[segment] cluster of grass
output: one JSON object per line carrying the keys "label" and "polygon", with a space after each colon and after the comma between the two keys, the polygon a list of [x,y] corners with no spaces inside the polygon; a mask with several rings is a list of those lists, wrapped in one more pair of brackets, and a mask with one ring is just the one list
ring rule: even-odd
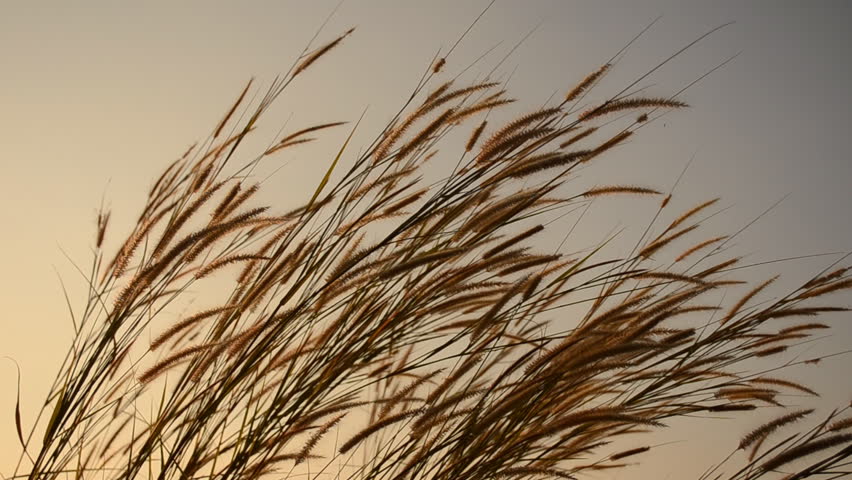
{"label": "cluster of grass", "polygon": [[[380,479],[582,478],[590,473],[626,467],[656,449],[641,440],[674,417],[744,415],[764,407],[781,407],[790,394],[816,395],[810,388],[776,375],[788,348],[829,327],[813,317],[847,309],[820,302],[824,296],[852,287],[848,270],[830,268],[774,302],[757,301],[772,281],[738,288],[745,293],[725,306],[707,300],[713,293],[742,283],[731,277],[741,259],[724,257],[728,236],[696,237],[698,228],[715,207],[715,199],[676,212],[671,196],[643,186],[606,184],[576,192],[567,181],[664,112],[686,106],[675,98],[651,98],[624,90],[591,107],[585,97],[612,66],[605,63],[555,102],[499,125],[487,120],[489,113],[513,102],[498,81],[463,85],[441,80],[444,59],[435,60],[400,112],[360,155],[351,155],[347,138],[311,197],[301,207],[283,213],[259,204],[250,173],[263,159],[349,125],[328,122],[283,134],[261,155],[236,166],[240,146],[276,98],[349,33],[303,56],[252,106],[250,83],[204,143],[191,148],[156,179],[135,225],[115,252],[106,251],[110,212],[99,213],[85,311],[75,319],[72,345],[30,433],[23,432],[19,404],[16,419],[23,452],[15,478],[276,478],[301,475]],[[744,437],[729,460],[708,470],[703,478],[718,478],[729,461],[742,463],[727,478],[747,480],[786,471],[792,480],[813,475],[842,476],[852,449],[852,421],[840,408],[807,428],[778,435],[812,414],[810,410],[788,411]],[[610,195],[636,196],[659,203],[656,218],[625,258],[606,257],[605,242],[572,254],[534,249],[533,241],[549,233],[547,220]],[[147,338],[153,323],[169,306],[202,289],[209,277],[218,277],[228,295],[201,297],[212,302]],[[440,182],[426,182],[421,170],[436,157],[456,165]],[[755,369],[755,359],[777,360],[767,369]],[[449,132],[464,132],[467,140],[455,145]]]}

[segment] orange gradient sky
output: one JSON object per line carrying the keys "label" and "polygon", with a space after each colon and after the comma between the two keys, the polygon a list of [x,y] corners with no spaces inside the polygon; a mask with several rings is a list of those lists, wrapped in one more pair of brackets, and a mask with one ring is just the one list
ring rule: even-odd
{"label": "orange gradient sky", "polygon": [[[81,265],[89,266],[96,208],[103,201],[113,209],[112,240],[116,241],[136,217],[153,178],[191,143],[206,136],[251,76],[261,91],[292,62],[338,2],[334,1],[155,1],[147,2],[2,0],[0,13],[0,222],[3,232],[0,284],[0,355],[14,358],[20,366],[23,423],[28,428],[68,344],[72,330],[57,274],[61,275],[78,309],[82,304],[85,282],[62,252]],[[482,77],[494,68],[518,102],[508,114],[528,111],[542,105],[602,64],[656,17],[663,16],[633,47],[599,88],[600,97],[616,91],[706,31],[735,20],[640,83],[653,96],[670,95],[730,56],[742,52],[736,59],[680,95],[692,108],[666,115],[583,176],[590,183],[632,183],[669,190],[691,157],[695,159],[674,194],[681,208],[720,195],[726,211],[710,220],[707,228],[731,234],[787,194],[777,209],[741,235],[732,250],[753,262],[851,249],[852,169],[852,60],[843,50],[852,44],[852,4],[844,2],[626,0],[620,1],[498,0],[447,61],[446,75],[453,75],[494,49],[466,72],[467,78]],[[401,105],[438,50],[446,51],[488,2],[353,0],[343,3],[317,38],[320,43],[353,26],[358,30],[281,98],[257,134],[270,140],[283,125],[296,128],[327,121],[355,120],[368,109],[355,150],[365,147]],[[684,478],[698,473],[733,450],[740,435],[761,421],[756,417],[745,421],[679,422],[657,438],[668,444],[637,473],[629,469],[600,478]],[[282,167],[269,181],[265,200],[289,207],[310,192],[346,133],[341,131],[284,157],[266,172]],[[639,236],[657,206],[642,202],[607,200],[589,215],[578,250],[617,227]],[[829,408],[852,398],[848,356],[840,355],[813,367],[789,372],[825,393],[814,405]],[[19,452],[13,421],[16,374],[12,361],[0,360],[0,471],[6,476]],[[815,274],[841,255],[829,255],[746,269],[739,277],[754,281],[783,272],[776,295]],[[816,346],[804,346],[796,353],[806,357],[845,350],[852,344],[852,322],[837,315],[832,336]]]}

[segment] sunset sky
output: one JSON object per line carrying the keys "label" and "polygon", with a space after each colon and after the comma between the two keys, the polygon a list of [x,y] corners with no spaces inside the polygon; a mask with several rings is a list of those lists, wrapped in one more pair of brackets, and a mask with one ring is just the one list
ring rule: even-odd
{"label": "sunset sky", "polygon": [[[585,175],[588,182],[650,185],[667,192],[690,160],[695,158],[673,194],[681,208],[719,195],[726,210],[707,224],[722,234],[735,232],[781,198],[780,205],[737,238],[733,250],[754,263],[795,256],[829,254],[746,269],[740,277],[759,281],[779,271],[784,275],[773,295],[802,282],[852,250],[852,97],[851,2],[627,0],[617,1],[497,0],[447,60],[445,75],[454,75],[471,65],[466,78],[481,78],[493,69],[518,102],[510,112],[527,112],[558,96],[607,60],[657,17],[662,17],[627,53],[601,85],[597,100],[620,89],[705,32],[728,22],[734,22],[700,42],[638,84],[655,96],[668,96],[735,54],[740,55],[678,97],[692,106],[659,119]],[[154,177],[195,140],[204,139],[252,76],[261,93],[277,74],[286,70],[337,4],[337,0],[228,2],[224,1],[137,2],[0,0],[0,220],[5,236],[0,250],[1,356],[14,358],[21,367],[22,422],[28,426],[66,350],[72,330],[57,273],[63,278],[74,308],[80,308],[86,285],[68,258],[85,268],[90,264],[96,210],[102,201],[113,209],[113,242],[133,223]],[[352,150],[364,149],[402,104],[436,53],[447,51],[488,1],[350,0],[342,4],[317,37],[317,45],[354,26],[357,31],[282,97],[258,133],[270,140],[282,126],[298,128],[326,121],[366,119]],[[744,421],[678,422],[657,443],[671,442],[641,468],[642,477],[627,469],[601,478],[690,478],[731,451],[742,433],[761,422],[757,416]],[[283,159],[263,198],[289,207],[311,192],[346,133],[341,130]],[[810,404],[828,409],[852,400],[851,357],[842,355],[792,374],[825,394]],[[638,236],[656,206],[640,202],[608,200],[588,222],[583,248],[618,227]],[[0,474],[9,473],[19,451],[13,420],[16,374],[14,364],[3,358],[0,369]],[[852,348],[852,324],[847,316],[835,316],[833,337],[798,351],[804,358]]]}

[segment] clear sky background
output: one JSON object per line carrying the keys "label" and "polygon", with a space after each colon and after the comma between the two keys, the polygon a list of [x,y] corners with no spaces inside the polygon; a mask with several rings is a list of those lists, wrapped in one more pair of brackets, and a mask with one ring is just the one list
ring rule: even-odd
{"label": "clear sky background", "polygon": [[[104,197],[113,210],[113,240],[131,224],[155,175],[195,140],[204,138],[252,75],[263,88],[292,62],[337,2],[333,1],[150,1],[0,1],[0,223],[3,233],[0,254],[0,355],[15,357],[22,370],[23,419],[26,426],[65,351],[72,331],[54,268],[80,300],[83,283],[61,252],[88,266],[96,208]],[[669,95],[738,51],[739,57],[680,96],[693,107],[667,115],[585,175],[590,183],[636,183],[668,190],[691,157],[695,159],[674,194],[682,208],[719,195],[727,211],[708,224],[722,233],[731,233],[788,193],[781,205],[738,239],[735,249],[753,262],[852,249],[852,154],[852,60],[847,51],[852,42],[851,2],[625,0],[616,1],[497,1],[447,62],[448,75],[459,71],[493,46],[495,51],[471,69],[471,75],[488,73],[528,31],[536,30],[497,70],[519,102],[511,112],[528,111],[558,95],[609,58],[654,18],[663,15],[600,86],[600,93],[614,92],[707,30],[730,21],[736,22],[695,46],[642,83],[652,95]],[[374,133],[393,115],[439,48],[446,50],[488,2],[351,0],[343,4],[320,35],[322,42],[355,25],[358,31],[281,98],[260,134],[271,138],[282,124],[305,126],[324,121],[354,120],[369,106],[364,130]],[[659,437],[676,442],[648,459],[644,478],[685,478],[732,451],[740,435],[761,421],[688,422]],[[294,152],[272,182],[266,198],[281,204],[294,204],[312,188],[341,138],[330,135],[327,144]],[[818,405],[832,406],[852,399],[849,356],[838,356],[810,370],[794,373],[826,393]],[[617,226],[639,235],[652,211],[630,201],[609,203],[586,223],[589,241]],[[5,474],[17,448],[13,420],[15,368],[4,359],[0,367],[0,472]],[[783,271],[782,287],[795,285],[838,258],[833,255],[744,270],[742,277],[755,280]],[[852,343],[852,320],[838,315],[834,335],[805,355],[848,349]],[[628,469],[609,478],[640,478]]]}

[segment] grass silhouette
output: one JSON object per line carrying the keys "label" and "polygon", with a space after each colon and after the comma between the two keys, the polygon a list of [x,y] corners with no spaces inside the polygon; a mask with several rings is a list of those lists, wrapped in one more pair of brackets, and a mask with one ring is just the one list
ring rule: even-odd
{"label": "grass silhouette", "polygon": [[[74,322],[75,337],[31,431],[23,432],[20,404],[14,412],[23,454],[14,478],[245,478],[337,475],[348,478],[395,479],[577,478],[630,465],[656,448],[632,443],[676,418],[694,415],[747,415],[764,406],[782,407],[790,394],[817,395],[812,389],[776,374],[794,363],[785,357],[787,350],[830,326],[812,317],[848,310],[822,300],[852,286],[848,270],[835,265],[775,301],[760,298],[774,279],[749,287],[731,276],[742,259],[725,257],[724,246],[737,234],[695,237],[716,203],[714,199],[677,211],[672,196],[642,185],[603,184],[576,192],[568,180],[667,112],[687,105],[676,97],[660,98],[631,93],[635,83],[588,108],[583,100],[614,64],[608,61],[555,101],[502,124],[487,119],[490,113],[514,101],[500,83],[486,79],[466,86],[443,80],[446,58],[436,58],[396,117],[356,156],[349,143],[359,124],[325,123],[282,134],[257,157],[242,161],[240,147],[279,95],[343,42],[352,30],[303,55],[252,105],[250,81],[204,143],[191,148],[156,178],[136,223],[115,252],[105,249],[112,212],[99,212],[85,310]],[[708,469],[703,478],[748,479],[786,474],[789,479],[845,476],[852,445],[847,405],[813,421],[814,410],[787,411],[745,435],[728,460]],[[601,196],[625,196],[659,203],[658,214],[628,256],[606,256],[607,240],[571,253],[535,249],[533,241],[549,232],[547,218],[583,207]],[[344,127],[350,131],[314,192],[298,208],[283,212],[256,202],[261,185],[252,182],[251,172],[263,160]],[[203,289],[211,278],[225,285],[226,295],[157,331],[151,342],[146,335],[168,307]],[[455,167],[437,182],[426,182],[423,167],[437,157],[454,159]],[[727,287],[744,289],[730,304],[716,305],[707,297]],[[569,316],[570,329],[547,328],[553,313]],[[721,475],[728,462],[740,462],[731,473]]]}

